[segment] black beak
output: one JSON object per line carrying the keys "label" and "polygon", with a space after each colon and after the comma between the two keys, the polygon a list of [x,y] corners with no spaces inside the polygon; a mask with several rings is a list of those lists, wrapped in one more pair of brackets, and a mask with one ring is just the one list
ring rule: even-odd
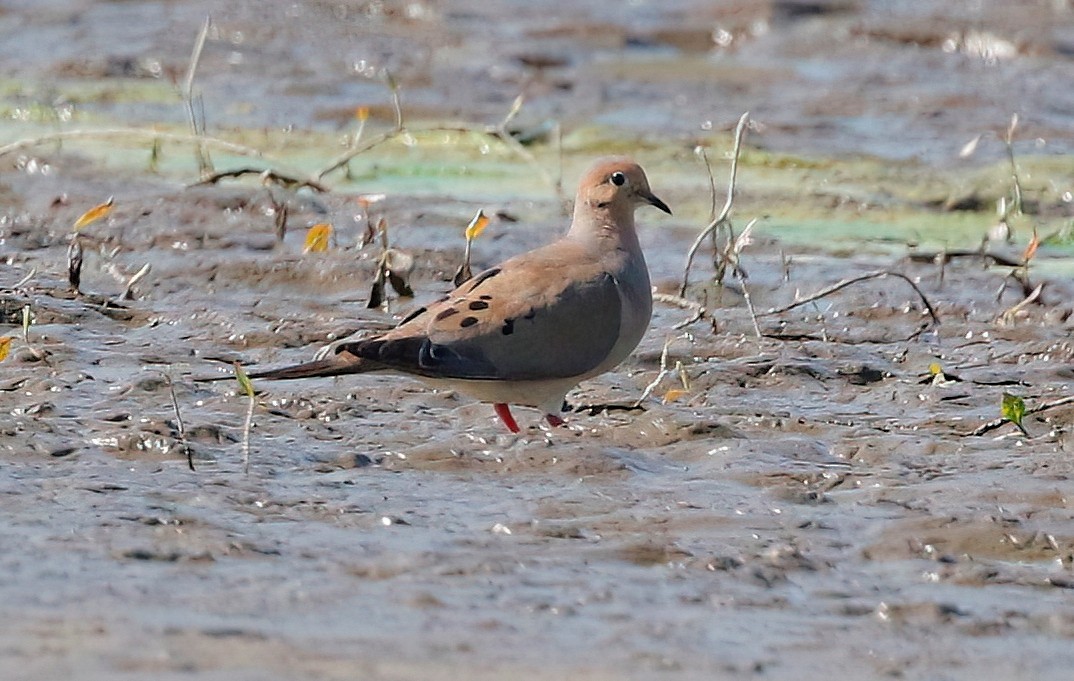
{"label": "black beak", "polygon": [[673,213],[666,203],[651,193],[641,197],[653,206],[670,215]]}

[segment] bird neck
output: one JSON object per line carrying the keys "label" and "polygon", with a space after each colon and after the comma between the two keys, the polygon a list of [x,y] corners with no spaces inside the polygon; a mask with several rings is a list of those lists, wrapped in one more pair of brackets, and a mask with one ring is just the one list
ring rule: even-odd
{"label": "bird neck", "polygon": [[633,252],[641,250],[635,228],[633,206],[620,207],[592,205],[578,200],[576,203],[571,227],[567,235],[593,247],[623,249]]}

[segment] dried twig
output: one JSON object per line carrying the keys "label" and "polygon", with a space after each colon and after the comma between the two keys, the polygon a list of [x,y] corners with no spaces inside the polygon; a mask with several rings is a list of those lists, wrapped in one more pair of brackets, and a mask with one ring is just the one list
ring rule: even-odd
{"label": "dried twig", "polygon": [[904,343],[914,340],[924,333],[932,324],[927,321],[918,326],[914,331],[903,337],[874,337],[856,338],[852,340],[846,340],[828,336],[822,322],[822,333],[804,333],[769,331],[764,333],[764,337],[782,341],[817,341],[825,343],[860,345],[868,344],[889,345],[895,343]]}
{"label": "dried twig", "polygon": [[1016,315],[1028,306],[1038,300],[1045,284],[1041,283],[1036,286],[1025,298],[1006,310],[999,316],[999,320],[1007,324],[1013,323]]}
{"label": "dried twig", "polygon": [[[325,176],[339,169],[349,166],[350,161],[356,157],[373,149],[406,133],[397,84],[389,72],[385,70],[384,75],[392,97],[392,101],[395,118],[395,127],[362,145],[358,146],[360,135],[356,134],[348,150],[344,152],[314,175],[316,181],[323,180]],[[364,122],[359,130],[364,130]]]}
{"label": "dried twig", "polygon": [[256,393],[251,381],[239,362],[234,360],[233,364],[235,375],[243,391],[247,394],[248,400],[248,406],[243,429],[242,447],[243,457],[243,467],[245,475],[249,473],[250,447],[250,433],[252,426],[253,415],[257,400]]}
{"label": "dried twig", "polygon": [[503,119],[498,125],[483,129],[484,134],[496,139],[536,169],[546,183],[553,188],[562,205],[566,208],[568,201],[562,189],[562,172],[558,179],[552,177],[525,146],[508,131],[507,127],[520,111],[524,102],[524,96],[519,94],[513,102],[511,108]]}
{"label": "dried twig", "polygon": [[133,287],[151,271],[151,264],[147,263],[128,279],[124,290],[120,298],[122,300],[133,300]]}
{"label": "dried twig", "polygon": [[748,236],[758,219],[754,218],[744,228],[739,240],[729,242],[728,246],[733,258],[733,262],[734,270],[742,285],[744,299],[746,303],[756,335],[758,339],[762,338],[762,333],[759,324],[758,319],[746,281],[746,276],[739,266],[738,260],[741,250],[749,241]]}
{"label": "dried twig", "polygon": [[328,174],[345,167],[355,158],[397,138],[407,135],[425,133],[448,132],[477,135],[496,140],[519,156],[534,168],[546,183],[553,188],[561,202],[566,204],[566,198],[562,190],[562,182],[553,178],[529,150],[510,134],[506,127],[517,114],[524,101],[521,95],[516,98],[504,119],[499,124],[484,126],[448,125],[426,126],[411,128],[404,125],[404,121],[398,98],[398,87],[393,92],[393,105],[395,109],[396,125],[391,129],[375,137],[360,145],[354,144],[349,148],[312,176],[311,183],[323,180]]}
{"label": "dried twig", "polygon": [[172,378],[169,372],[162,372],[168,386],[177,424],[178,437],[180,445],[187,458],[188,466],[191,471],[195,471],[192,448],[186,438],[185,429],[185,425],[180,410]]}
{"label": "dried twig", "polygon": [[279,203],[269,189],[269,199],[273,208],[275,235],[277,246],[281,246],[284,242],[286,235],[288,224],[289,209],[286,201]]}
{"label": "dried twig", "polygon": [[719,215],[710,222],[698,235],[688,251],[684,266],[683,280],[678,294],[684,298],[688,285],[688,280],[690,269],[697,251],[701,245],[716,229],[727,223],[734,199],[738,165],[742,141],[749,121],[749,113],[745,112],[740,118],[736,127],[735,138],[732,155],[731,170],[726,200],[724,206]]}
{"label": "dried twig", "polygon": [[898,272],[886,270],[878,270],[861,275],[844,279],[805,297],[798,297],[790,304],[777,308],[771,308],[760,315],[769,316],[780,314],[805,304],[811,303],[834,293],[853,284],[874,279],[889,277],[897,277],[907,282],[918,295],[934,323],[940,325],[940,319],[928,299],[914,281],[904,274]]}
{"label": "dried twig", "polygon": [[266,157],[263,152],[255,148],[204,135],[169,133],[146,129],[130,128],[104,128],[100,129],[69,130],[16,141],[0,147],[0,157],[22,150],[55,142],[73,139],[106,139],[118,137],[129,138],[145,138],[151,141],[158,140],[177,143],[193,143],[216,148],[238,155],[260,158]]}
{"label": "dried twig", "polygon": [[978,258],[984,261],[990,261],[997,265],[1011,267],[1021,267],[1023,263],[1008,257],[990,252],[977,249],[973,250],[945,250],[936,252],[917,252],[911,253],[906,257],[913,262],[934,263],[938,262],[945,264],[957,258]]}
{"label": "dried twig", "polygon": [[684,391],[689,391],[689,379],[686,373],[686,370],[682,362],[677,360],[673,368],[668,368],[669,354],[669,347],[673,339],[667,338],[663,347],[660,360],[660,370],[657,376],[651,383],[647,385],[642,394],[632,406],[632,408],[640,408],[642,404],[652,393],[656,389],[666,376],[673,373],[678,375]]}
{"label": "dried twig", "polygon": [[330,189],[323,184],[311,178],[294,175],[275,169],[268,169],[249,166],[214,172],[204,176],[197,182],[188,186],[197,186],[215,184],[224,179],[240,177],[246,175],[257,175],[264,181],[269,181],[288,188],[295,189],[307,187],[321,193],[327,193]]}
{"label": "dried twig", "polygon": [[29,282],[36,274],[36,268],[34,267],[21,279],[13,286],[11,290],[19,290]]}
{"label": "dried twig", "polygon": [[[207,16],[196,39],[183,83],[182,93],[186,107],[192,135],[198,139],[205,133],[204,114],[200,126],[197,118],[194,104],[195,96],[193,88],[196,72],[211,24],[211,16]],[[200,176],[204,177],[213,172],[211,160],[199,140],[195,145],[195,155],[198,165]]]}
{"label": "dried twig", "polygon": [[30,327],[35,321],[29,304],[25,304],[21,311],[21,327],[23,344],[36,360],[43,361],[47,364],[48,353],[29,342],[29,331]]}
{"label": "dried twig", "polygon": [[396,128],[381,134],[360,146],[353,145],[345,152],[340,155],[319,171],[314,174],[314,181],[318,181],[322,180],[329,174],[346,166],[352,160],[356,157],[392,140],[404,133],[404,130]]}
{"label": "dried twig", "polygon": [[[1022,290],[1022,294],[1025,298],[1031,296],[1036,288],[1028,277],[1025,267],[1020,266],[1011,270],[1003,280],[995,295],[996,302],[999,303],[1011,280],[1017,281]],[[1044,304],[1039,293],[1033,299],[1040,304]]]}
{"label": "dried twig", "polygon": [[254,410],[256,403],[256,398],[251,394],[248,399],[248,406],[243,428],[242,448],[243,456],[243,468],[244,474],[249,474],[250,448],[250,433],[252,426],[252,421]]}
{"label": "dried twig", "polygon": [[[1074,395],[1072,395],[1041,403],[1031,408],[1028,408],[1024,411],[1026,416],[1055,408],[1061,406],[1074,403]],[[979,436],[1001,427],[1006,423],[1012,422],[1008,418],[1001,417],[982,424],[972,431],[962,434],[965,436]]]}
{"label": "dried twig", "polygon": [[1005,137],[1005,144],[1009,162],[1012,181],[1012,199],[1008,209],[1004,211],[1004,214],[1001,219],[1005,221],[1012,214],[1021,215],[1023,211],[1023,206],[1022,189],[1018,172],[1017,164],[1013,147],[1013,137],[1019,122],[1019,118],[1017,113],[1013,114],[1007,129]]}
{"label": "dried twig", "polygon": [[75,234],[72,238],[67,252],[68,272],[68,281],[70,286],[76,293],[80,292],[81,274],[83,263],[83,249],[81,235]]}
{"label": "dried twig", "polygon": [[707,311],[705,307],[698,303],[679,296],[653,292],[653,301],[660,302],[693,312],[692,316],[684,321],[676,324],[672,327],[677,330],[683,328],[703,319],[707,317]]}
{"label": "dried twig", "polygon": [[29,346],[28,334],[33,318],[31,312],[31,306],[27,304],[23,306],[21,315],[22,319],[22,325],[21,323],[23,341],[24,345]]}
{"label": "dried twig", "polygon": [[710,211],[709,215],[711,221],[716,219],[717,195],[717,191],[714,174],[712,168],[708,155],[704,147],[699,145],[696,150],[703,162],[705,166],[710,188]]}

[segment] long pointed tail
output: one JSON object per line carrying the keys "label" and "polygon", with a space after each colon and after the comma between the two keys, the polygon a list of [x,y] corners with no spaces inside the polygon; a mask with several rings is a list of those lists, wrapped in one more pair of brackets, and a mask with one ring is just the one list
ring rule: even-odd
{"label": "long pointed tail", "polygon": [[306,378],[335,376],[356,373],[360,373],[364,370],[360,363],[341,362],[337,357],[333,357],[291,366],[256,372],[248,374],[251,379],[286,380]]}
{"label": "long pointed tail", "polygon": [[[247,373],[249,379],[287,380],[307,378],[324,377],[361,373],[372,370],[367,364],[356,358],[352,361],[348,361],[339,355],[328,358],[280,368]],[[206,382],[233,379],[234,375],[220,375],[209,377],[200,377],[193,380],[200,382]]]}

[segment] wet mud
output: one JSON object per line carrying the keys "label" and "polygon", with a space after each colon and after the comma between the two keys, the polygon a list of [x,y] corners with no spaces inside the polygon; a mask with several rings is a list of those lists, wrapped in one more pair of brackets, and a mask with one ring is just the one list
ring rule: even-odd
{"label": "wet mud", "polygon": [[[998,417],[1004,392],[1020,396],[1030,410],[1074,391],[1069,115],[1048,79],[1069,69],[1071,14],[1058,3],[712,3],[636,4],[612,18],[562,2],[529,4],[501,17],[486,3],[309,3],[237,3],[213,12],[215,26],[198,73],[211,134],[239,139],[309,173],[339,153],[357,106],[368,105],[375,133],[395,115],[382,83],[361,71],[391,67],[414,122],[496,122],[523,88],[528,97],[515,122],[530,130],[556,119],[563,131],[529,145],[532,161],[483,137],[428,130],[354,158],[351,179],[333,173],[328,193],[263,185],[254,177],[199,186],[190,147],[167,145],[154,169],[146,144],[63,141],[0,155],[0,331],[14,340],[0,371],[0,672],[4,678],[378,679],[741,678],[1046,678],[1071,668],[1074,633],[1074,404],[1058,405],[973,436],[970,432]],[[446,291],[463,255],[463,228],[479,207],[494,219],[474,245],[474,269],[548,241],[566,226],[562,203],[537,167],[569,187],[596,154],[634,152],[676,217],[640,210],[641,238],[658,292],[677,295],[686,253],[710,212],[709,182],[694,146],[707,147],[722,202],[730,128],[746,108],[756,122],[744,149],[734,225],[763,217],[739,255],[748,278],[715,281],[711,248],[700,249],[686,295],[705,311],[660,302],[643,344],[617,371],[585,383],[567,398],[572,406],[635,403],[666,368],[639,411],[568,412],[568,428],[548,429],[533,410],[516,411],[523,433],[509,435],[487,407],[405,378],[376,375],[257,385],[246,474],[242,448],[249,401],[237,382],[195,383],[197,377],[306,360],[327,342],[392,326],[409,309]],[[191,2],[1,3],[3,143],[76,126],[183,126],[183,105],[167,81],[183,70],[207,5]],[[386,309],[366,308],[381,244],[361,242],[381,217],[393,246],[414,256],[414,301],[390,296]],[[973,135],[1007,128],[1011,96],[1024,104],[1014,146],[1024,187],[1024,215],[1009,215],[1010,240],[996,234],[996,203],[1011,187],[1004,146],[993,136],[961,159],[958,152]],[[111,195],[113,214],[79,232],[84,252],[79,293],[67,281],[73,221]],[[302,254],[306,227],[325,221],[336,227],[328,252]],[[829,285],[880,269],[905,274],[865,279],[804,305],[777,311]],[[1026,268],[1019,267],[1035,226],[1043,240]],[[971,254],[991,229],[990,260]],[[127,280],[147,262],[152,269],[123,296]],[[275,218],[285,204],[288,229],[280,241]]]}

